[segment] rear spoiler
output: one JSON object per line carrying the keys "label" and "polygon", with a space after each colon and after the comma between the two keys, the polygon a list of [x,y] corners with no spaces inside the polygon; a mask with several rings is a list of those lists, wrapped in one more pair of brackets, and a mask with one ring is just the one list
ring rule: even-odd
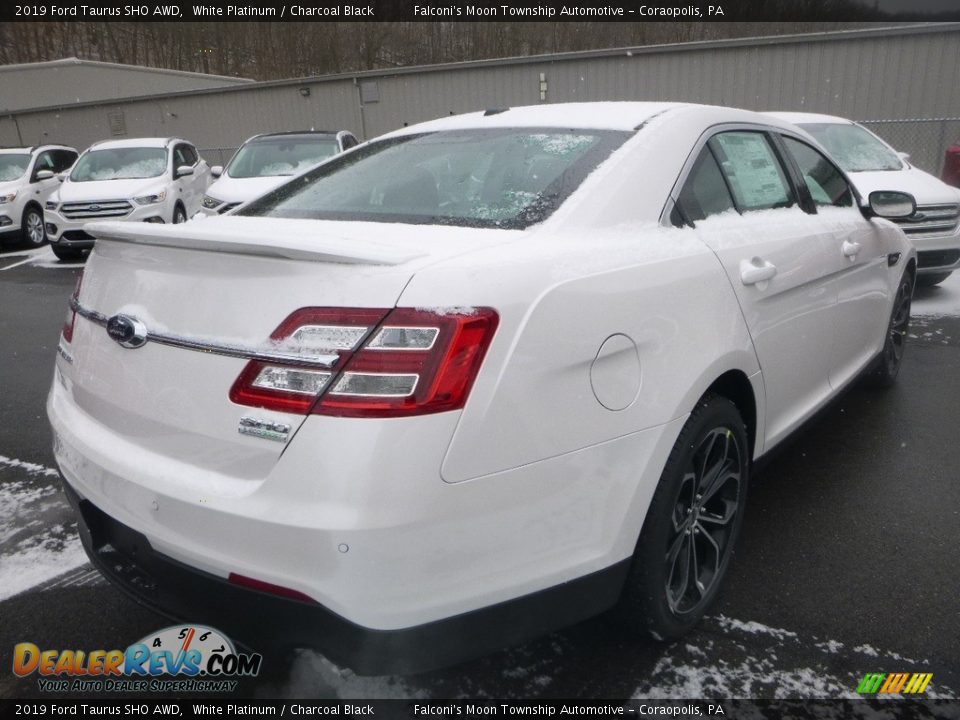
{"label": "rear spoiler", "polygon": [[270,218],[217,218],[216,224],[199,221],[176,225],[169,225],[135,222],[104,221],[87,223],[84,230],[98,240],[194,250],[319,262],[373,265],[399,265],[423,256],[424,252],[388,245],[365,239],[338,237],[334,231],[326,230],[321,222],[289,220]]}

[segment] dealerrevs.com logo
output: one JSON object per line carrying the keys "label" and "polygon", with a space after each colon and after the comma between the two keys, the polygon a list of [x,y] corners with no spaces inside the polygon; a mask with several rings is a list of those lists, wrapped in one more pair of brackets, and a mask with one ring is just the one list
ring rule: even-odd
{"label": "dealerrevs.com logo", "polygon": [[262,656],[256,653],[238,653],[231,640],[215,629],[197,625],[181,625],[168,627],[144,638],[123,650],[41,650],[36,644],[25,642],[14,646],[13,671],[19,677],[38,675],[38,690],[50,692],[229,692],[234,690],[240,677],[255,677],[261,670]]}

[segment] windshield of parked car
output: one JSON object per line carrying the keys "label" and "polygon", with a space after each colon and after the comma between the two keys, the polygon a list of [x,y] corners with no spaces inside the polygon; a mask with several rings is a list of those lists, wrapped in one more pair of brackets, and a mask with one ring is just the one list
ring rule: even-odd
{"label": "windshield of parked car", "polygon": [[799,125],[818,140],[831,154],[845,171],[852,172],[902,169],[903,165],[899,157],[887,146],[867,130],[856,125],[831,123],[805,123]]}
{"label": "windshield of parked car", "polygon": [[339,148],[335,137],[319,139],[298,139],[275,138],[255,141],[242,146],[226,168],[226,174],[233,178],[246,178],[270,176],[283,176],[300,174],[323,160],[336,154]]}
{"label": "windshield of parked car", "polygon": [[26,154],[14,154],[0,154],[0,182],[16,180],[25,174],[30,161],[30,155]]}
{"label": "windshield of parked car", "polygon": [[453,130],[405,136],[375,142],[331,161],[251,203],[238,213],[242,215],[390,222],[446,224],[464,226],[520,229],[546,219],[580,184],[586,176],[631,135],[624,132],[583,130],[537,129]]}
{"label": "windshield of parked car", "polygon": [[80,157],[70,175],[70,180],[77,182],[122,179],[141,179],[161,176],[167,169],[167,150],[162,148],[129,147],[131,148],[115,148],[89,151]]}

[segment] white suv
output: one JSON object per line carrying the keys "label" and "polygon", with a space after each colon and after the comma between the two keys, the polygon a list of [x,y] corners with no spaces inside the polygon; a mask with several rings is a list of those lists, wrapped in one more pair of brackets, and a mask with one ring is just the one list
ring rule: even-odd
{"label": "white suv", "polygon": [[918,251],[917,285],[935,286],[944,280],[955,270],[960,269],[960,190],[949,186],[938,178],[911,165],[907,154],[897,151],[864,127],[845,118],[810,113],[790,112],[772,112],[766,114],[794,124],[806,131],[828,150],[853,183],[864,199],[877,189],[895,190],[912,194],[916,200],[916,212],[908,218],[896,220]]}
{"label": "white suv", "polygon": [[198,211],[211,177],[207,163],[201,159],[194,145],[180,138],[138,138],[97,143],[85,151],[76,162],[69,176],[45,204],[45,227],[54,253],[62,260],[77,259],[94,245],[94,238],[83,229],[90,220],[106,219],[158,223],[182,223]]}
{"label": "white suv", "polygon": [[32,245],[41,246],[45,240],[43,217],[43,205],[59,186],[55,175],[70,168],[77,159],[78,153],[74,148],[60,145],[42,145],[33,147],[0,149],[0,240],[23,238]]}

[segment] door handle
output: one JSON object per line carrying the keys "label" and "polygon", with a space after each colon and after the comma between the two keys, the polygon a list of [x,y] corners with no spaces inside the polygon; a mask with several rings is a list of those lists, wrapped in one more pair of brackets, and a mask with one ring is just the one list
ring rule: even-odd
{"label": "door handle", "polygon": [[753,285],[770,280],[777,274],[777,270],[776,266],[757,257],[749,261],[745,260],[741,262],[740,273],[743,285]]}
{"label": "door handle", "polygon": [[855,258],[861,248],[860,243],[849,241],[844,241],[841,248],[843,255],[850,258]]}

